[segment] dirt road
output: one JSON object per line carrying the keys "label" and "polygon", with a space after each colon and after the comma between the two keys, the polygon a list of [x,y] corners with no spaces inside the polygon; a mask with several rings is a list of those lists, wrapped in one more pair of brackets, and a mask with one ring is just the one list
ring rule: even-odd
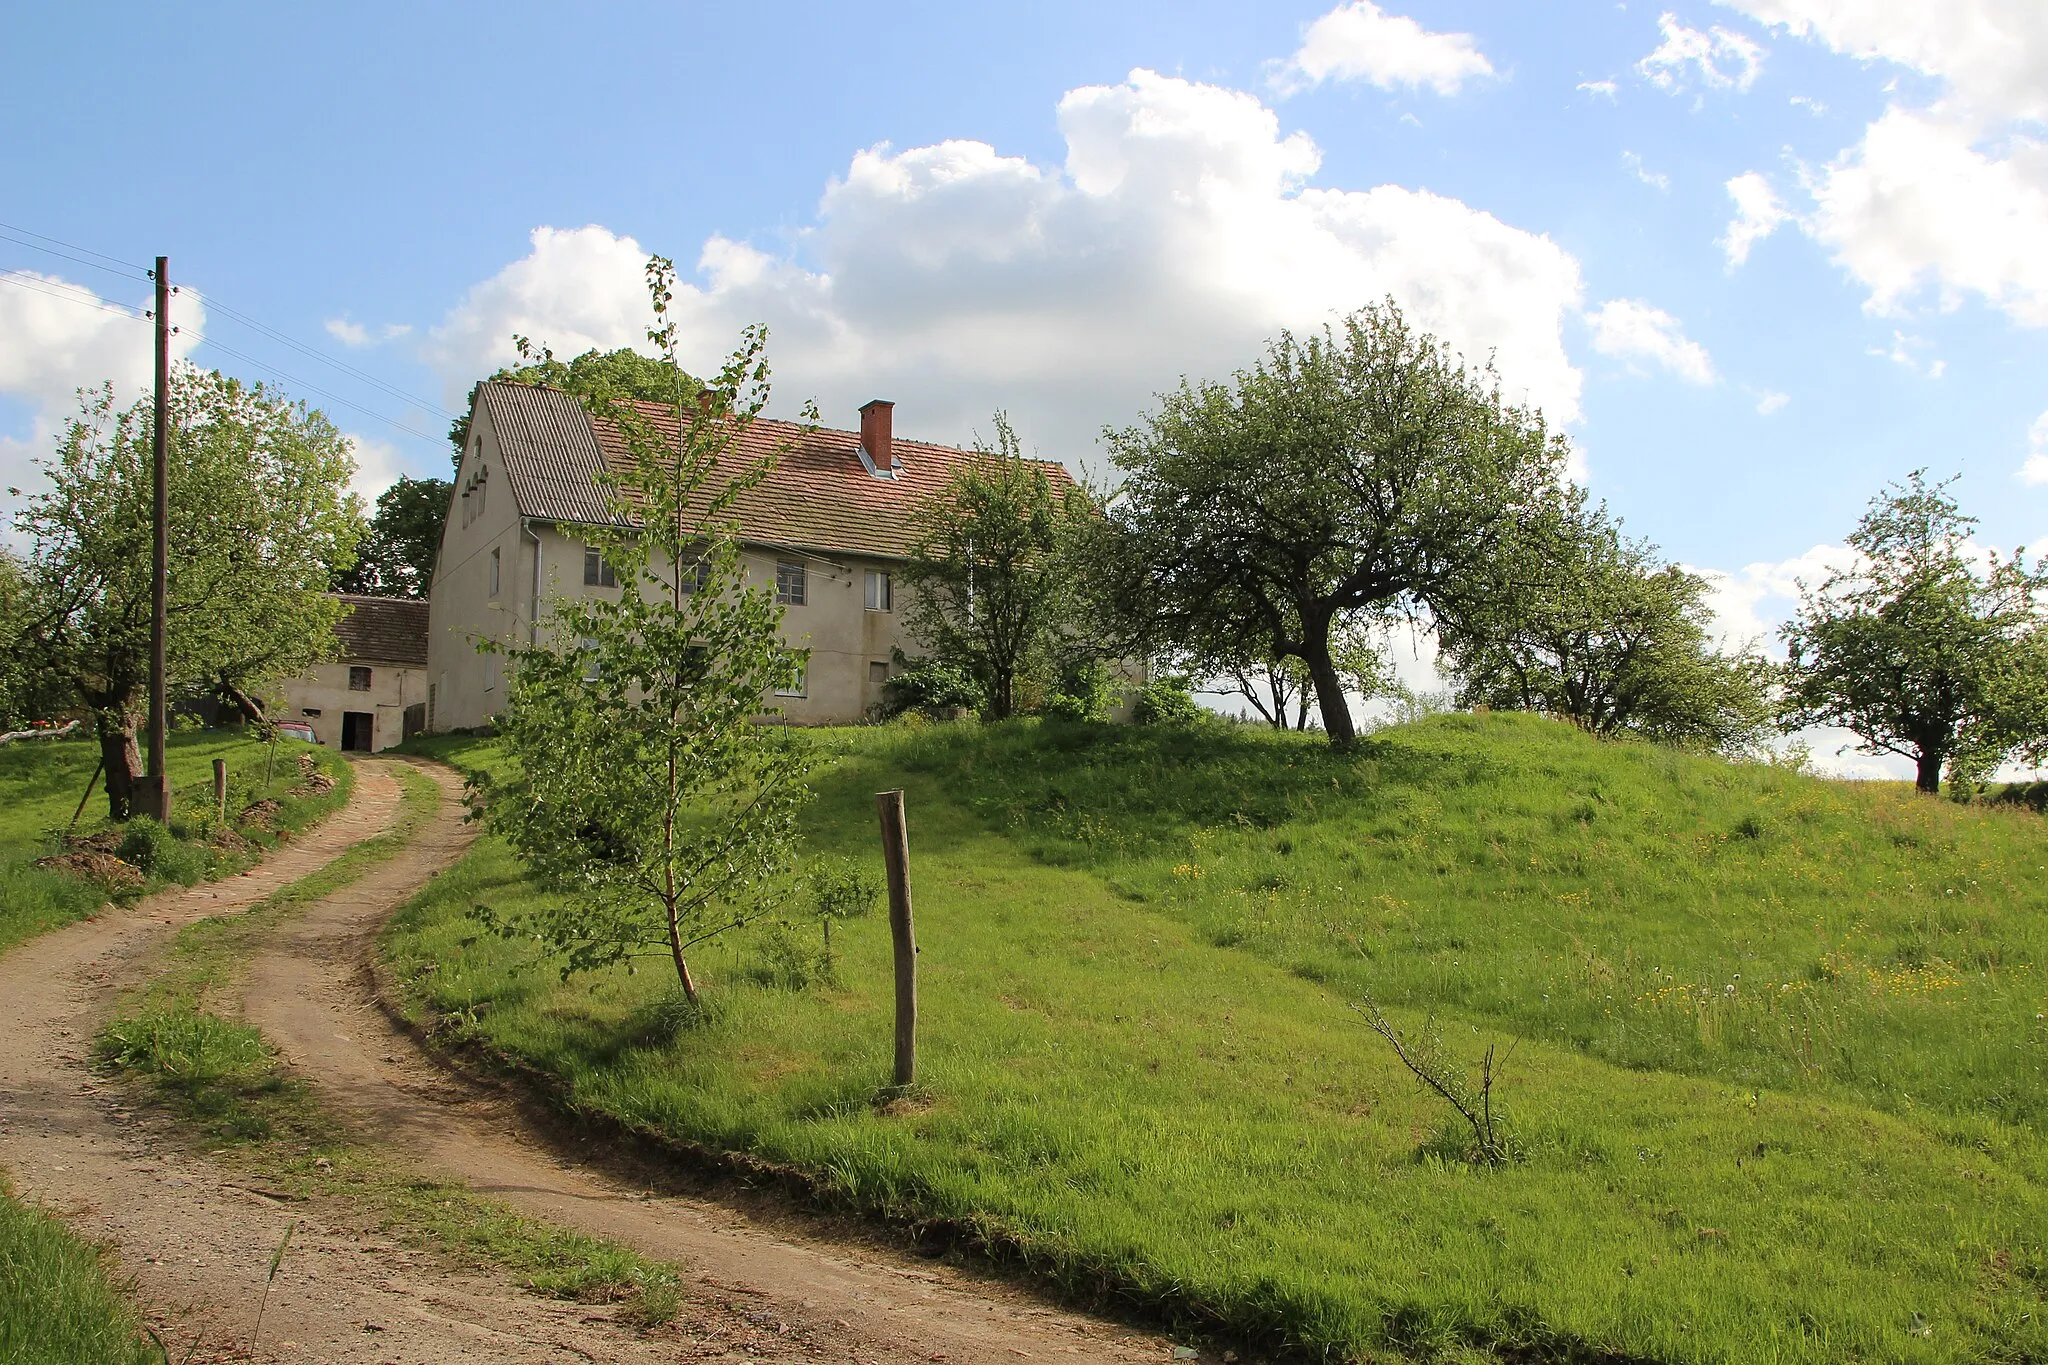
{"label": "dirt road", "polygon": [[714,1200],[653,1194],[597,1169],[557,1142],[510,1097],[454,1076],[426,1057],[373,1003],[367,967],[371,933],[393,908],[459,855],[467,840],[450,773],[421,764],[444,788],[440,811],[403,852],[288,922],[253,962],[244,999],[248,1015],[363,1137],[552,1223],[616,1240],[685,1267],[688,1298],[678,1324],[641,1336],[616,1323],[608,1310],[535,1298],[491,1273],[455,1273],[405,1250],[344,1201],[288,1204],[248,1187],[228,1168],[188,1154],[155,1121],[138,1118],[92,1078],[90,1038],[120,986],[142,979],[148,957],[183,922],[250,904],[388,825],[398,809],[398,785],[382,762],[362,763],[352,805],[251,875],[166,896],[35,940],[0,957],[0,1158],[24,1194],[67,1215],[84,1234],[109,1239],[176,1341],[204,1332],[217,1359],[242,1358],[271,1252],[292,1218],[301,1226],[269,1302],[257,1359],[367,1362],[740,1359],[864,1361],[1170,1360],[1167,1341],[1051,1308],[1016,1290],[885,1250],[818,1239],[792,1218],[756,1218]]}

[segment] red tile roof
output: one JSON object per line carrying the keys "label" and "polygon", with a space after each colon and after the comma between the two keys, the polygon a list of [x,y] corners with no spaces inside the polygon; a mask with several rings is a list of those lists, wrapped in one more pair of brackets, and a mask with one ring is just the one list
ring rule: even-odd
{"label": "red tile roof", "polygon": [[[750,427],[730,460],[749,463],[780,448],[780,456],[766,480],[740,497],[736,507],[743,539],[753,544],[826,552],[904,558],[917,537],[919,507],[943,489],[957,470],[977,457],[951,446],[894,439],[895,479],[870,476],[859,457],[859,434],[761,418]],[[489,412],[517,507],[523,516],[572,524],[611,521],[596,474],[606,461],[616,471],[625,469],[628,456],[618,429],[609,422],[593,423],[572,396],[555,389],[492,381],[479,387],[478,408]],[[635,404],[645,418],[671,437],[676,430],[672,410],[656,404]],[[1044,462],[1047,474],[1057,485],[1074,486],[1070,473],[1057,462]]]}
{"label": "red tile roof", "polygon": [[428,660],[428,601],[422,600],[348,594],[329,594],[353,608],[334,628],[343,645],[343,662],[374,662],[425,667]]}

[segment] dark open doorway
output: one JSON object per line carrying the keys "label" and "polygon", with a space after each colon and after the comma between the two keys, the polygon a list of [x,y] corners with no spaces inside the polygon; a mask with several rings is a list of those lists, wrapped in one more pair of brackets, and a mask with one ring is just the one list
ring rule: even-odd
{"label": "dark open doorway", "polygon": [[345,712],[343,718],[341,747],[345,750],[368,752],[373,749],[374,729],[374,713]]}

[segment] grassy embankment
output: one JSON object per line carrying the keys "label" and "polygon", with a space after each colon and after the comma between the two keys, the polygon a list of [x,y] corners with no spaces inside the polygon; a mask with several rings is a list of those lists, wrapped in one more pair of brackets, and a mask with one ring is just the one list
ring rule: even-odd
{"label": "grassy embankment", "polygon": [[455,1185],[419,1179],[406,1169],[402,1157],[359,1141],[321,1107],[304,1083],[286,1074],[275,1049],[235,1008],[244,965],[263,937],[293,911],[345,887],[404,848],[437,810],[439,787],[408,767],[393,768],[404,788],[400,818],[389,831],[357,844],[333,863],[279,890],[244,913],[200,920],[179,932],[162,973],[121,1007],[100,1034],[96,1048],[104,1065],[147,1084],[216,1156],[261,1174],[272,1187],[306,1199],[344,1199],[375,1214],[387,1231],[412,1244],[445,1253],[465,1264],[490,1263],[515,1273],[535,1292],[623,1304],[628,1317],[645,1325],[668,1320],[679,1310],[679,1295],[674,1270],[602,1240],[565,1233]]}
{"label": "grassy embankment", "polygon": [[[167,755],[176,802],[170,839],[151,844],[154,864],[135,884],[116,888],[68,872],[35,867],[35,859],[58,850],[58,836],[72,817],[99,755],[92,740],[26,741],[0,748],[0,951],[38,934],[91,915],[112,896],[127,899],[168,884],[240,870],[284,834],[299,831],[346,802],[353,776],[339,757],[322,751],[315,758],[335,785],[318,794],[293,794],[302,777],[291,749],[282,751],[274,780],[263,783],[264,747],[241,736],[216,732],[173,734]],[[29,1362],[158,1360],[162,1354],[143,1337],[140,1317],[110,1277],[98,1250],[73,1235],[60,1221],[17,1201],[0,1176],[0,1360]],[[242,824],[233,838],[211,842],[212,762],[218,756],[229,764],[231,815],[259,799],[278,802],[263,821]],[[80,836],[107,831],[103,794],[96,789],[77,825]]]}
{"label": "grassy embankment", "polygon": [[[814,850],[874,860],[873,790],[908,787],[929,1105],[907,1114],[872,1103],[887,1076],[891,1003],[887,927],[879,915],[836,934],[839,985],[797,993],[751,983],[759,943],[739,937],[702,961],[719,1006],[708,1022],[664,1036],[660,966],[563,984],[524,944],[479,936],[469,906],[512,907],[535,894],[502,844],[488,838],[396,920],[385,947],[415,1006],[453,1035],[558,1076],[575,1103],[656,1132],[801,1167],[824,1191],[878,1212],[958,1221],[1080,1290],[1104,1282],[1198,1323],[1345,1354],[1740,1361],[2048,1359],[2048,997],[2048,824],[2024,809],[1982,809],[1589,738],[1542,719],[1441,717],[1334,756],[1313,739],[1251,732],[1011,727],[834,733],[807,828]],[[1347,1006],[1369,990],[1407,1030],[1434,1013],[1452,1050],[1472,1062],[1490,1041],[1514,1042],[1503,1095],[1525,1155],[1504,1171],[1451,1159],[1445,1117]],[[434,746],[473,766],[498,761],[487,743]]]}
{"label": "grassy embankment", "polygon": [[[0,950],[40,933],[89,916],[111,897],[127,899],[162,886],[240,870],[277,841],[278,832],[295,833],[345,804],[352,780],[347,764],[331,751],[301,744],[278,744],[274,777],[265,785],[266,752],[263,745],[231,731],[173,733],[167,750],[174,797],[172,833],[183,837],[163,851],[158,866],[145,869],[141,884],[116,888],[85,877],[35,866],[36,859],[60,851],[59,838],[78,806],[99,756],[95,740],[22,741],[0,748]],[[229,764],[229,819],[254,802],[273,799],[279,806],[260,822],[241,822],[221,844],[212,843],[212,762],[217,757]],[[292,794],[301,781],[296,755],[310,752],[335,786],[320,794]],[[78,836],[99,835],[118,828],[106,821],[104,792],[96,787],[77,824]]]}

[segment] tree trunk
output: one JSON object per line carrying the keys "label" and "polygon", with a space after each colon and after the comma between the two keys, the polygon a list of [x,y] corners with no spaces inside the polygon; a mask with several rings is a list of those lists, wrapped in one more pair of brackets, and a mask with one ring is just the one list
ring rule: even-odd
{"label": "tree trunk", "polygon": [[1312,629],[1301,654],[1313,682],[1319,712],[1333,748],[1347,748],[1355,741],[1356,733],[1341,675],[1336,668],[1330,654],[1326,626],[1322,638],[1317,640]]}
{"label": "tree trunk", "polygon": [[246,721],[261,726],[269,721],[261,703],[247,694],[244,690],[223,679],[220,685],[220,692],[223,698],[232,703]]}
{"label": "tree trunk", "polygon": [[142,769],[135,716],[127,713],[110,714],[102,712],[96,720],[101,749],[110,819],[117,822],[126,821],[131,815],[133,797]]}
{"label": "tree trunk", "polygon": [[679,916],[674,906],[668,908],[669,939],[673,963],[686,998],[693,1007],[699,1002],[698,992],[687,963],[681,938]]}
{"label": "tree trunk", "polygon": [[1938,794],[1943,757],[1939,752],[1922,749],[1917,760],[1916,787],[1918,792],[1931,795]]}

